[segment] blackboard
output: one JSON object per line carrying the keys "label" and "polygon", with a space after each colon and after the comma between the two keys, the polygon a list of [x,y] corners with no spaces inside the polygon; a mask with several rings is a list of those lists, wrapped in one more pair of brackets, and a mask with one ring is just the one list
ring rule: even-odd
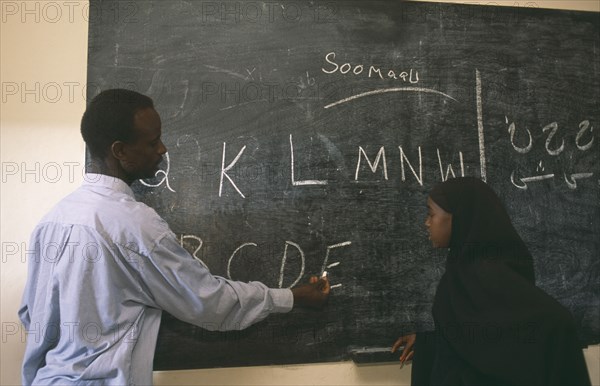
{"label": "blackboard", "polygon": [[168,158],[156,178],[135,184],[136,194],[166,219],[185,247],[217,274],[241,281],[259,280],[273,287],[288,287],[326,269],[334,288],[326,311],[297,310],[270,318],[244,331],[217,334],[164,316],[155,359],[156,370],[348,360],[352,349],[389,346],[402,333],[432,327],[430,311],[435,288],[444,268],[445,251],[431,249],[424,228],[426,194],[434,184],[458,174],[484,178],[502,196],[517,228],[533,253],[538,284],[573,312],[583,344],[600,342],[600,175],[598,127],[600,123],[600,26],[598,14],[517,7],[509,8],[392,1],[216,1],[181,1],[91,1],[89,28],[88,98],[111,86],[130,88],[152,96],[161,115]]}

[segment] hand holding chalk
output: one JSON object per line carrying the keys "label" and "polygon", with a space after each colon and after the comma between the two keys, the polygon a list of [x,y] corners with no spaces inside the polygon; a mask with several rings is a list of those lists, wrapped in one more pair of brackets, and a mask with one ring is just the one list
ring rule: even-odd
{"label": "hand holding chalk", "polygon": [[391,351],[396,352],[399,348],[403,346],[403,350],[400,358],[401,368],[403,367],[405,362],[411,360],[414,354],[414,345],[416,341],[416,334],[412,334],[406,335],[399,338],[397,340],[393,345]]}
{"label": "hand holding chalk", "polygon": [[309,278],[309,283],[292,289],[292,293],[294,297],[294,304],[305,307],[314,308],[323,308],[328,299],[330,291],[330,285],[325,272],[320,278],[313,276]]}

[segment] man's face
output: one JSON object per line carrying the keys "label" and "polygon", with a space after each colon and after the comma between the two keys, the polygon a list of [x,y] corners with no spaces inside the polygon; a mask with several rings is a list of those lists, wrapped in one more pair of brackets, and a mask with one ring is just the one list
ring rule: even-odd
{"label": "man's face", "polygon": [[152,178],[159,169],[159,165],[162,160],[162,156],[167,150],[161,139],[161,122],[159,114],[152,108],[148,108],[137,111],[134,117],[134,135],[133,140],[128,143],[124,144],[123,148],[126,159],[120,163],[130,180]]}

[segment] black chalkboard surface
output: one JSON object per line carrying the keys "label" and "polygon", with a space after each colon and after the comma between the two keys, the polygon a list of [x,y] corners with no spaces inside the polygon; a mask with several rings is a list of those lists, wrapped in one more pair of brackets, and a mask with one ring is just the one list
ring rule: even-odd
{"label": "black chalkboard surface", "polygon": [[352,349],[389,346],[402,333],[431,327],[430,308],[437,283],[444,269],[445,252],[431,249],[423,226],[427,192],[435,183],[461,174],[486,180],[503,198],[518,230],[534,254],[538,284],[573,312],[583,344],[600,342],[600,173],[598,128],[600,124],[600,22],[596,13],[390,1],[90,1],[88,98],[111,86],[130,88],[151,95],[161,116],[168,158],[156,178],[135,185],[136,194],[166,219],[185,247],[215,274],[243,281],[257,280],[273,287],[289,287],[327,269],[334,288],[327,310],[320,312],[301,310],[274,316],[244,331],[217,334],[164,316],[155,359],[155,369],[173,369],[349,360]]}

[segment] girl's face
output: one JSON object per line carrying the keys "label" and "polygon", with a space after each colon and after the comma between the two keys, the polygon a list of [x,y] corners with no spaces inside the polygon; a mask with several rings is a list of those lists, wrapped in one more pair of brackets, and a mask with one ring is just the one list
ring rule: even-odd
{"label": "girl's face", "polygon": [[452,215],[444,210],[439,206],[430,198],[428,198],[427,203],[428,209],[428,213],[425,224],[429,233],[429,238],[431,241],[434,248],[445,248],[449,247],[452,228]]}

